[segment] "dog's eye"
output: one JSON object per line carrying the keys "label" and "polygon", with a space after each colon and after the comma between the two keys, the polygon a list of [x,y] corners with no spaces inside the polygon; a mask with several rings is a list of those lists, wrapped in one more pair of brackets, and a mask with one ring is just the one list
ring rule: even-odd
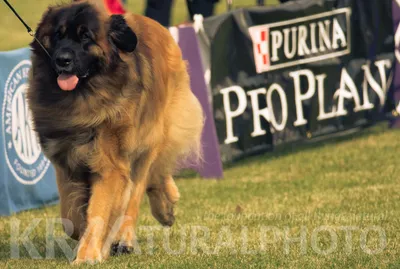
{"label": "dog's eye", "polygon": [[59,29],[54,35],[55,38],[57,39],[61,39],[62,37],[62,33]]}
{"label": "dog's eye", "polygon": [[65,34],[65,28],[63,27],[59,27],[57,31],[55,32],[54,37],[55,39],[59,40],[63,38]]}
{"label": "dog's eye", "polygon": [[84,42],[90,41],[91,39],[91,37],[89,33],[87,32],[83,33],[81,36],[81,40]]}

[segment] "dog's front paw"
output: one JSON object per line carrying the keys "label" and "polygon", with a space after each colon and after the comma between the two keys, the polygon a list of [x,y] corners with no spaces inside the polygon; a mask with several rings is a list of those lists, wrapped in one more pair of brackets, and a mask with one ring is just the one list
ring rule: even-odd
{"label": "dog's front paw", "polygon": [[165,178],[164,184],[151,186],[147,189],[147,193],[149,198],[151,209],[152,215],[164,226],[171,226],[175,223],[174,207],[175,203],[179,200],[180,195],[177,187],[172,177],[170,176]]}
{"label": "dog's front paw", "polygon": [[102,255],[101,247],[94,245],[89,246],[84,242],[82,243],[78,249],[77,256],[75,260],[74,260],[72,264],[75,265],[86,264],[84,263],[91,264],[97,264],[103,262],[105,259],[104,255]]}
{"label": "dog's front paw", "polygon": [[100,253],[99,255],[93,256],[88,256],[83,258],[79,258],[77,257],[72,263],[72,265],[91,264],[94,265],[94,264],[98,264],[104,261],[104,259]]}
{"label": "dog's front paw", "polygon": [[161,225],[165,226],[169,226],[169,227],[173,225],[175,221],[174,210],[174,204],[167,199],[165,194],[163,193],[159,193],[155,194],[154,192],[150,194],[149,194],[151,210],[152,214],[158,221]]}
{"label": "dog's front paw", "polygon": [[174,209],[174,204],[169,202],[167,202],[166,210],[163,212],[159,212],[158,218],[157,218],[161,225],[166,226],[170,227],[174,224],[175,220]]}
{"label": "dog's front paw", "polygon": [[78,258],[73,261],[72,264],[73,265],[92,264],[90,265],[93,265],[98,264],[104,261],[103,260],[101,257],[96,257],[98,258],[90,259],[92,258],[78,259]]}

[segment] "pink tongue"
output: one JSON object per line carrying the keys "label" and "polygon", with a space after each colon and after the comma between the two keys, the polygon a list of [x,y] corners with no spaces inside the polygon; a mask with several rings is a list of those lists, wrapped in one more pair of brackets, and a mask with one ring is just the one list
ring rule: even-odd
{"label": "pink tongue", "polygon": [[79,78],[75,75],[62,74],[58,76],[57,81],[58,84],[61,89],[65,91],[71,91],[75,89],[79,81]]}

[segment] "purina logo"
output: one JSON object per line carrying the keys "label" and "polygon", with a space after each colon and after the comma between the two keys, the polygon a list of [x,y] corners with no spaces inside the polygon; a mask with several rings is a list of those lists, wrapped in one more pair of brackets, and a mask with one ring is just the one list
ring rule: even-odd
{"label": "purina logo", "polygon": [[286,21],[250,27],[249,30],[250,36],[253,42],[253,50],[257,74],[302,64],[320,61],[345,55],[351,53],[351,31],[350,22],[351,8],[342,8],[336,10],[309,16]]}
{"label": "purina logo", "polygon": [[50,164],[49,160],[42,153],[35,133],[32,128],[32,121],[25,97],[25,93],[28,86],[27,82],[31,61],[24,60],[17,64],[10,73],[6,82],[4,90],[3,115],[3,129],[6,160],[9,168],[16,180],[23,184],[28,185],[36,184],[45,174]]}

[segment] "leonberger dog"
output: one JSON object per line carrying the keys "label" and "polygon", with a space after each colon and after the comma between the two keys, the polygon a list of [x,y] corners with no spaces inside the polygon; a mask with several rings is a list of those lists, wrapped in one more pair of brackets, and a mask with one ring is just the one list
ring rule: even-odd
{"label": "leonberger dog", "polygon": [[201,131],[203,126],[203,114],[200,104],[191,91],[186,63],[182,58],[181,50],[168,31],[157,22],[143,16],[131,14],[119,15],[109,15],[98,1],[89,0],[69,3],[51,7],[44,14],[35,34],[36,39],[30,44],[32,49],[32,66],[27,96],[33,122],[43,152],[55,167],[64,229],[72,238],[80,240],[74,263],[101,262],[110,255],[110,249],[128,253],[132,248],[135,237],[135,229],[140,203],[145,192],[148,196],[152,214],[162,225],[171,226],[174,221],[173,206],[178,201],[179,193],[172,176],[176,170],[178,162],[189,156],[199,156]]}

